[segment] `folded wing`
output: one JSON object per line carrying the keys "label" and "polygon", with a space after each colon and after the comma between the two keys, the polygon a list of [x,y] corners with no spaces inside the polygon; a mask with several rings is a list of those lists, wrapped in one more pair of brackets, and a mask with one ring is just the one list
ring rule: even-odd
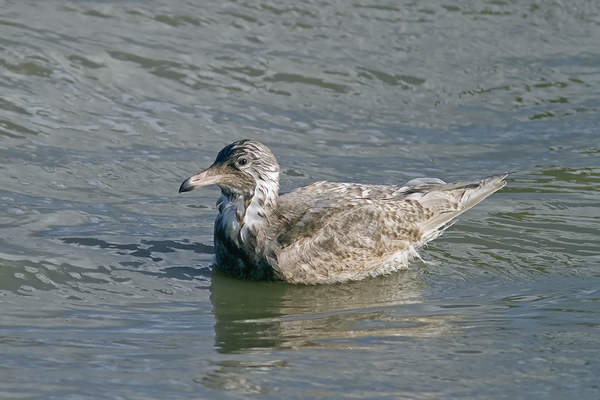
{"label": "folded wing", "polygon": [[279,272],[287,281],[302,283],[355,280],[405,268],[410,258],[418,255],[415,250],[438,236],[455,221],[456,217],[505,185],[503,174],[478,181],[453,184],[447,184],[437,179],[425,178],[413,180],[402,186],[382,186],[320,182],[298,189],[280,197],[281,218],[275,234],[281,247],[278,257]]}

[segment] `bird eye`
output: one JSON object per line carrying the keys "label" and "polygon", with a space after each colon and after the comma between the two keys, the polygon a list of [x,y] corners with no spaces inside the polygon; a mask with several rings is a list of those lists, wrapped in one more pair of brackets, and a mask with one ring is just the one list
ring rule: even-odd
{"label": "bird eye", "polygon": [[245,158],[241,158],[237,160],[237,164],[240,166],[245,166],[248,162],[249,161]]}

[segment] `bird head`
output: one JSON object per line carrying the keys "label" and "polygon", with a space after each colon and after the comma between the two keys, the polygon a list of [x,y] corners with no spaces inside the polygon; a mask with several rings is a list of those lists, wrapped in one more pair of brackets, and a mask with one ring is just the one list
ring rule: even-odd
{"label": "bird head", "polygon": [[259,142],[245,139],[233,143],[220,150],[213,164],[205,170],[186,179],[179,188],[179,193],[190,191],[196,188],[213,184],[218,185],[225,195],[241,195],[245,197],[253,197],[257,187],[266,192],[273,193],[277,197],[279,188],[279,166],[275,157],[268,147]]}

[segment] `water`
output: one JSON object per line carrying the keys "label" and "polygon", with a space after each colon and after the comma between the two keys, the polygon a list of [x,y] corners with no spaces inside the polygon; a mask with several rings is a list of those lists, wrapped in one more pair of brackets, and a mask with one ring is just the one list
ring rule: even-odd
{"label": "water", "polygon": [[[142,2],[6,1],[0,19],[0,319],[0,397],[62,399],[162,399],[267,397],[525,399],[599,398],[600,299],[599,208],[600,11],[596,2],[529,2],[473,1],[457,6],[442,2],[195,2],[155,0]],[[321,179],[386,184],[426,175],[452,181],[511,171],[508,186],[465,214],[457,224],[421,252],[426,262],[398,274],[346,284],[312,287],[241,282],[211,271],[213,222],[217,189],[178,195],[180,181],[208,166],[222,146],[245,136],[265,141],[282,163],[282,191]]]}

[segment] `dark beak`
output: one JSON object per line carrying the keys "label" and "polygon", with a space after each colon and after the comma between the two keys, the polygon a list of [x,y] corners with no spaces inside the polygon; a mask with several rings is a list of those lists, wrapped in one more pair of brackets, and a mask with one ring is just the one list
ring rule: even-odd
{"label": "dark beak", "polygon": [[215,168],[211,167],[203,171],[190,177],[184,181],[181,185],[179,189],[179,193],[186,192],[190,191],[196,188],[213,184],[216,184],[229,177],[231,175],[219,173]]}

